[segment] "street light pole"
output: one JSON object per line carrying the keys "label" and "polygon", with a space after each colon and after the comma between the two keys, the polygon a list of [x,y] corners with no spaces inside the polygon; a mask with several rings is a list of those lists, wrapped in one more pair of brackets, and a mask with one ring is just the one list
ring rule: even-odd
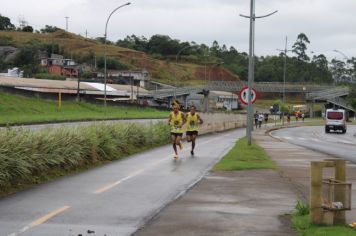
{"label": "street light pole", "polygon": [[340,51],[335,49],[334,51],[333,49],[333,51],[338,53],[342,55],[344,58],[344,59],[349,60],[350,60],[348,56],[347,57],[345,53],[344,55],[344,53]]}
{"label": "street light pole", "polygon": [[[185,50],[192,47],[194,47],[197,45],[189,45],[185,47],[184,46],[181,50],[180,49],[176,55],[176,65],[178,65],[178,59],[180,54]],[[174,95],[174,99],[176,99],[176,89],[178,84],[178,80],[176,70],[175,68],[174,72],[175,82]]]}
{"label": "street light pole", "polygon": [[275,11],[269,14],[262,16],[255,16],[255,0],[250,0],[250,15],[248,16],[240,14],[241,17],[248,18],[250,19],[250,23],[249,44],[249,62],[248,83],[248,108],[247,123],[246,134],[249,147],[250,146],[252,142],[252,135],[253,123],[252,125],[253,117],[253,109],[251,97],[252,88],[254,80],[254,48],[255,44],[254,40],[255,32],[255,20],[259,18],[264,18],[272,15],[276,13],[278,11]]}
{"label": "street light pole", "polygon": [[129,1],[128,3],[121,5],[113,10],[110,14],[108,18],[107,19],[105,27],[104,42],[104,107],[108,106],[107,105],[107,29],[109,21],[112,15],[118,10],[123,7],[127,6],[131,4]]}
{"label": "street light pole", "polygon": [[[285,42],[285,48],[284,50],[278,49],[276,50],[283,52],[284,52],[284,61],[283,78],[283,99],[282,97],[283,105],[286,101],[285,91],[286,79],[287,63],[287,52],[293,51],[291,50],[287,50],[288,38],[286,35]],[[284,109],[282,112],[282,125],[284,125]]]}
{"label": "street light pole", "polygon": [[[333,51],[338,53],[342,55],[346,61],[347,64],[348,62],[352,60],[346,55],[346,54],[339,50],[335,50],[337,49],[333,50]],[[354,74],[353,76],[352,72],[350,72],[350,79],[352,83],[355,79],[354,78]],[[347,65],[346,63],[346,68],[347,70],[351,69],[351,68],[347,66]]]}
{"label": "street light pole", "polygon": [[211,66],[211,67],[208,74],[208,84],[209,84],[211,76],[211,73],[214,68],[223,64],[224,64],[223,60],[222,62],[217,63]]}

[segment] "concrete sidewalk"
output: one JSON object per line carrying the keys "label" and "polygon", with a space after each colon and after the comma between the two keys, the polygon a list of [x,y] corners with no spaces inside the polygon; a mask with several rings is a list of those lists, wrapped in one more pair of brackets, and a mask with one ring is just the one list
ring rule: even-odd
{"label": "concrete sidewalk", "polygon": [[[312,151],[302,147],[280,141],[265,134],[265,130],[261,129],[253,132],[254,139],[268,154],[277,164],[277,170],[261,170],[211,173],[186,194],[163,210],[156,218],[152,220],[138,232],[134,235],[147,236],[160,235],[209,236],[222,235],[275,236],[296,235],[291,226],[289,214],[293,211],[297,199],[307,199],[309,195],[309,171],[310,161],[330,158],[332,157]],[[356,165],[347,164],[347,177],[355,186],[356,176]],[[348,221],[354,221],[356,211],[347,212]],[[353,206],[356,204],[354,197]]]}

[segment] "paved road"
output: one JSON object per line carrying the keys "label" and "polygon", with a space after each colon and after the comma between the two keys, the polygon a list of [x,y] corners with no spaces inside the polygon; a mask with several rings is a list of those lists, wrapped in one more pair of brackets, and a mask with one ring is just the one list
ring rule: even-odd
{"label": "paved road", "polygon": [[356,139],[355,135],[356,131],[356,126],[349,125],[348,129],[346,134],[332,133],[326,134],[324,130],[324,126],[309,126],[294,128],[282,129],[275,131],[271,133],[272,135],[288,142],[312,149],[318,151],[337,157],[346,159],[356,164]]}
{"label": "paved road", "polygon": [[[111,236],[131,235],[149,219],[162,209],[166,205],[182,194],[203,177],[207,172],[234,144],[237,139],[245,135],[244,128],[219,134],[199,137],[195,158],[189,155],[189,148],[186,142],[182,158],[178,161],[173,161],[171,146],[166,146],[156,149],[79,174],[61,179],[35,187],[6,198],[0,199],[0,236],[30,235],[37,236],[76,236],[80,235]],[[88,229],[96,232],[88,235]]]}

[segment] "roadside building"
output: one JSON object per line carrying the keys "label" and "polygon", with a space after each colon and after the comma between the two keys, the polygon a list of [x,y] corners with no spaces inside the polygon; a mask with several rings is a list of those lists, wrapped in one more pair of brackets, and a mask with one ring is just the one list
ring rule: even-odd
{"label": "roadside building", "polygon": [[71,78],[78,78],[81,70],[80,66],[76,64],[74,60],[64,58],[64,56],[56,54],[51,54],[51,57],[47,57],[41,58],[41,66],[46,67],[48,71],[48,73],[56,75],[59,75]]}
{"label": "roadside building", "polygon": [[[135,71],[121,70],[108,70],[107,78],[114,83],[127,84],[132,84],[143,88],[147,87],[148,83],[150,80],[150,75],[148,71],[144,69],[144,70]],[[101,79],[105,77],[103,72],[97,72],[97,78]]]}

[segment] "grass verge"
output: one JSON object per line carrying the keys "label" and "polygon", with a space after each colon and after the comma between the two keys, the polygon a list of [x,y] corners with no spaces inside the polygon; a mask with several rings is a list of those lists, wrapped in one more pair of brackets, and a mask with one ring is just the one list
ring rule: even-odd
{"label": "grass verge", "polygon": [[299,236],[356,236],[356,230],[354,229],[349,228],[345,226],[319,226],[313,225],[309,223],[309,215],[299,216],[294,215],[292,218],[293,225],[297,231]]}
{"label": "grass verge", "polygon": [[246,137],[238,140],[234,147],[227,153],[219,163],[217,163],[213,169],[213,171],[236,171],[241,170],[262,169],[275,169],[275,163],[271,160],[263,149],[254,143],[250,146],[248,146]]}
{"label": "grass verge", "polygon": [[133,124],[93,125],[86,127],[69,127],[54,129],[47,129],[34,132],[24,129],[4,129],[0,134],[0,195],[5,195],[31,185],[41,183],[57,177],[73,173],[111,161],[120,159],[138,152],[168,143],[169,139],[169,127],[163,123],[153,125]]}
{"label": "grass verge", "polygon": [[337,226],[319,226],[310,224],[309,219],[309,207],[304,203],[300,203],[302,202],[298,201],[295,208],[296,210],[292,217],[292,219],[293,227],[296,229],[299,236],[356,236],[356,230],[354,229],[349,228],[346,226],[341,225]]}
{"label": "grass verge", "polygon": [[125,119],[148,118],[167,118],[167,112],[159,111],[155,109],[149,108],[123,107],[107,107],[106,112],[104,107],[83,102],[79,103],[75,102],[67,101],[62,102],[62,108],[58,111],[57,102],[53,101],[36,98],[32,98],[16,95],[11,95],[0,91],[0,125],[16,125],[36,123],[57,122],[69,121],[92,120],[115,119]]}

